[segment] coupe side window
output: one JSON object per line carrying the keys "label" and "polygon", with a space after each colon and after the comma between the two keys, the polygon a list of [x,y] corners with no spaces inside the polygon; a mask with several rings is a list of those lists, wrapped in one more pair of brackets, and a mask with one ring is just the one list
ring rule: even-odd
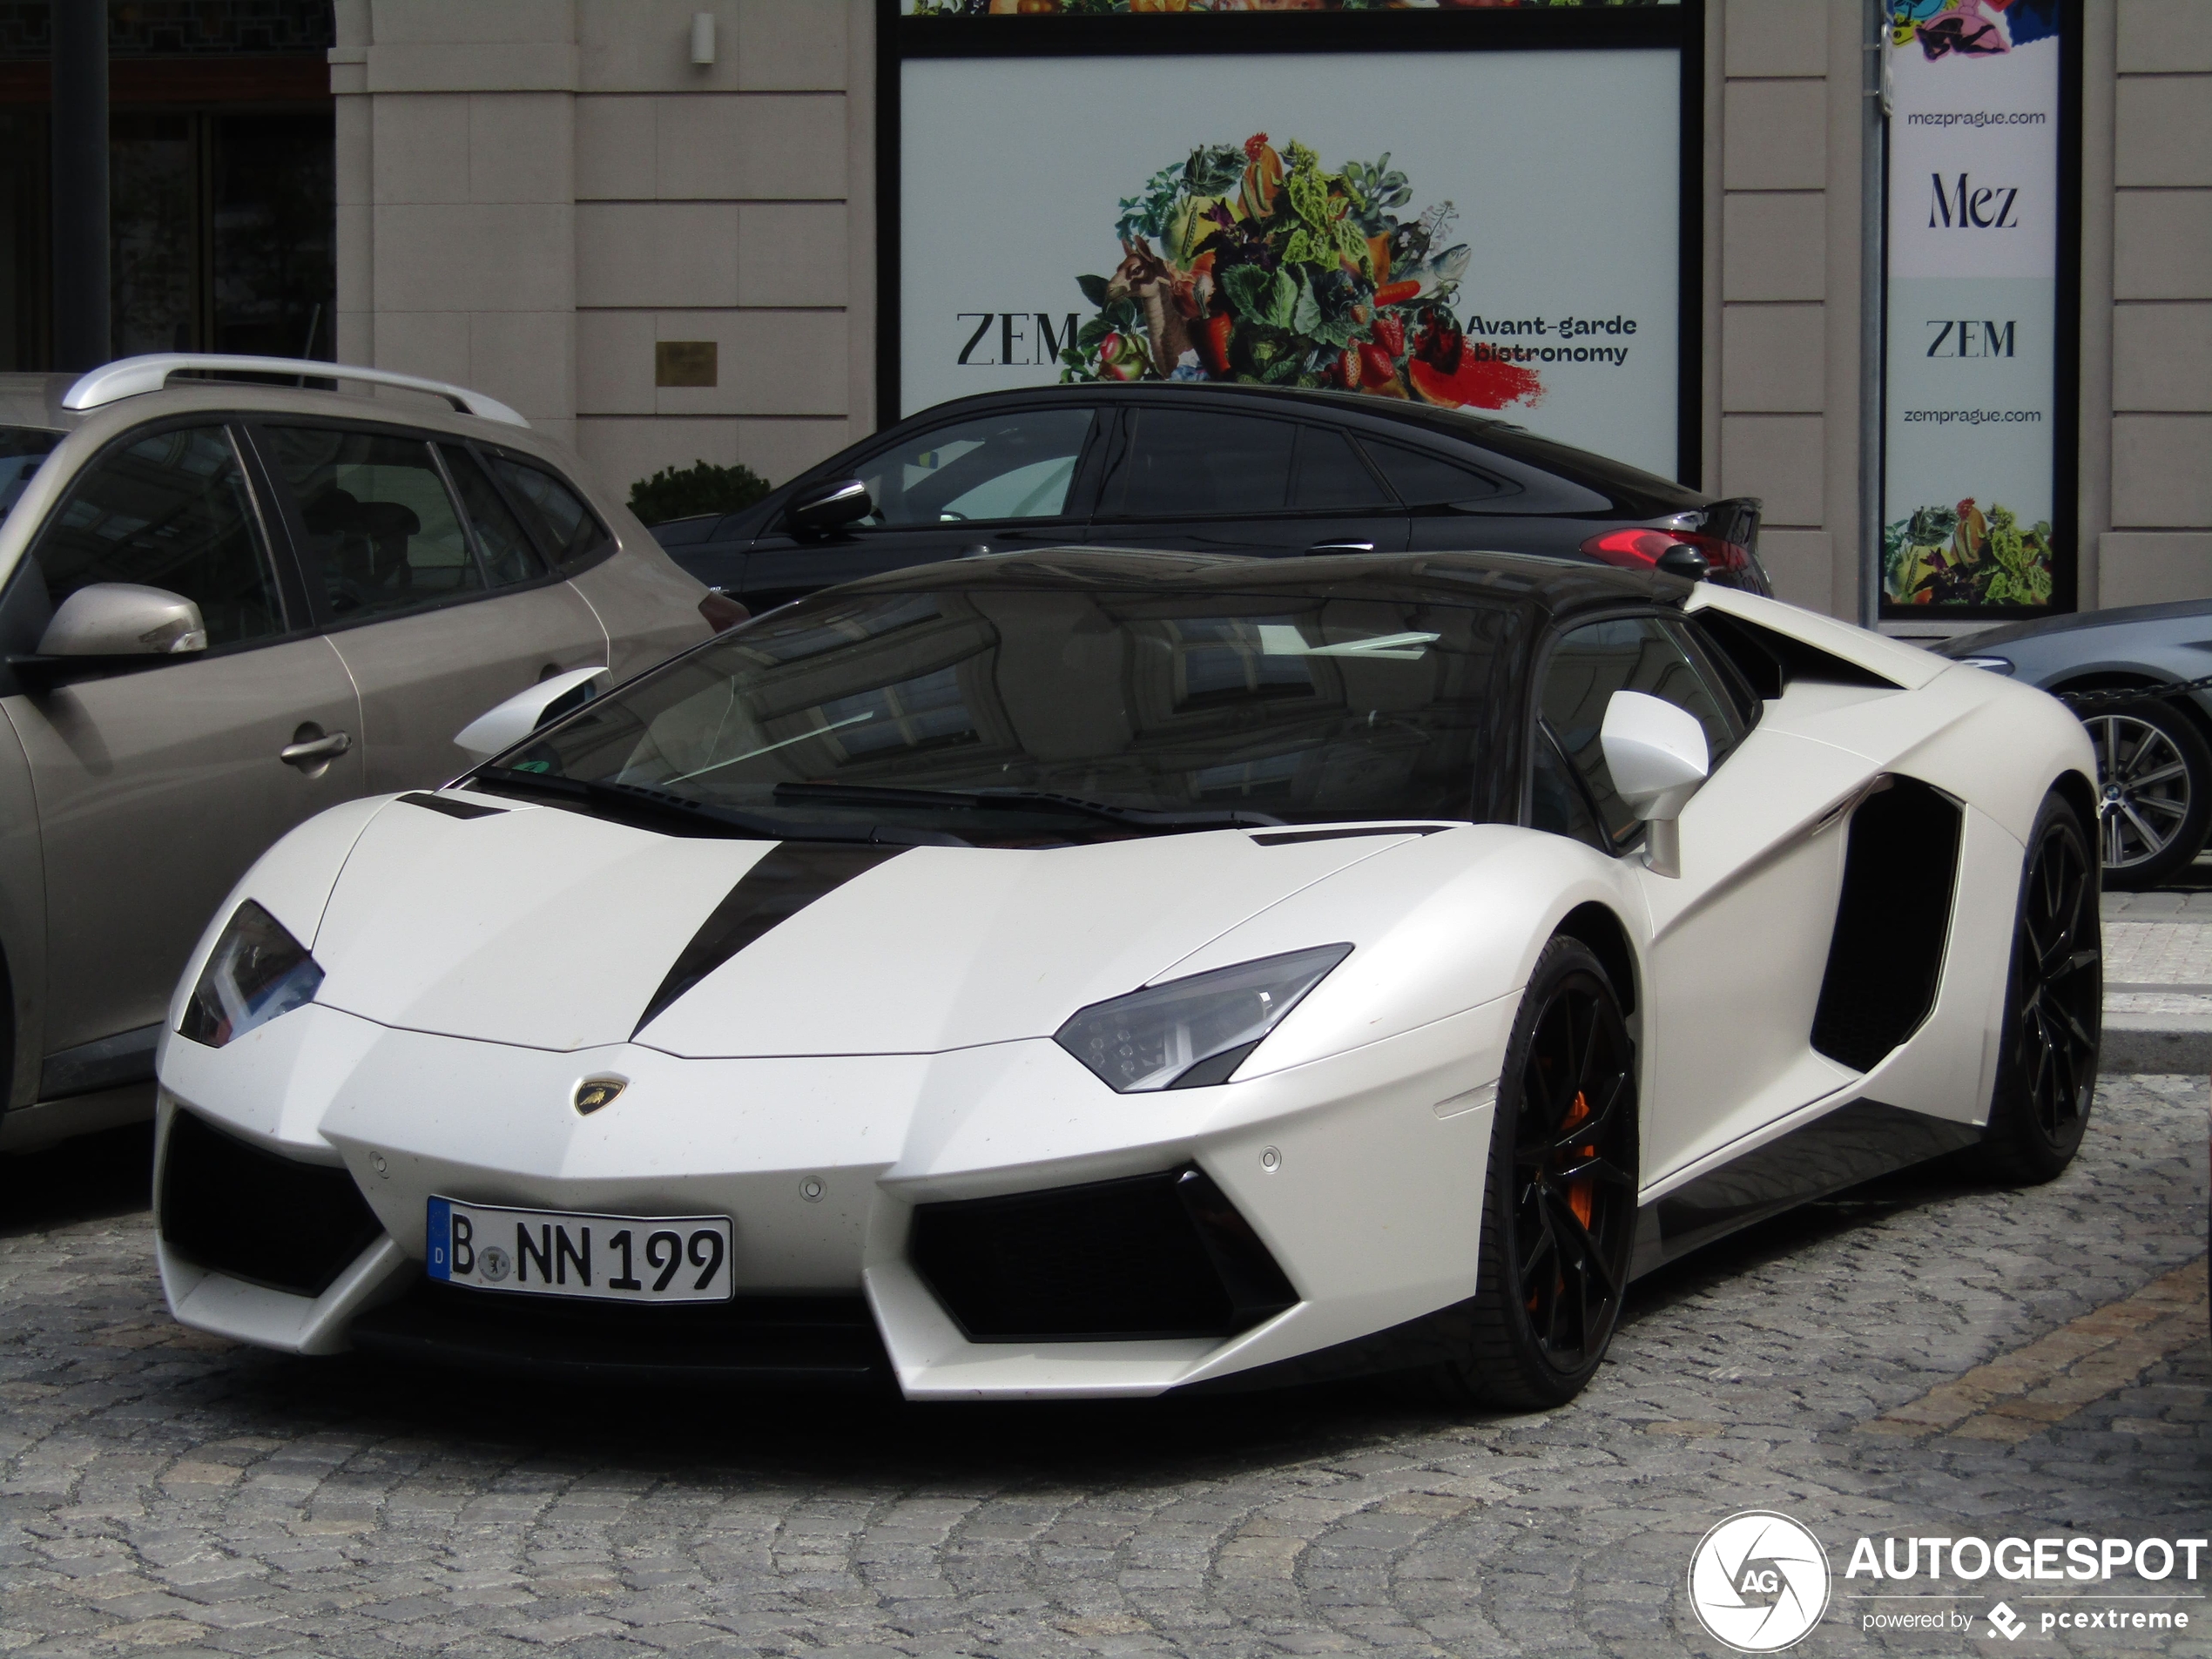
{"label": "coupe side window", "polygon": [[1290,422],[1199,409],[1171,409],[1146,407],[1134,413],[1135,429],[1127,455],[1109,484],[1100,509],[1104,516],[1153,519],[1281,513],[1286,506],[1298,427]]}
{"label": "coupe side window", "polygon": [[138,439],[105,454],[91,467],[39,538],[33,556],[55,604],[80,588],[95,583],[130,583],[160,588],[192,600],[201,611],[212,648],[281,633],[284,624],[274,576],[245,477],[227,430],[219,426],[178,428]]}
{"label": "coupe side window", "polygon": [[1503,493],[1506,486],[1487,475],[1441,457],[1382,441],[1364,439],[1365,447],[1400,500],[1408,508],[1430,507],[1487,498]]}
{"label": "coupe side window", "polygon": [[1389,496],[1359,457],[1350,440],[1339,431],[1316,427],[1301,427],[1291,488],[1291,507],[1298,510],[1392,511]]}
{"label": "coupe side window", "polygon": [[344,622],[417,607],[482,591],[485,583],[462,523],[428,444],[398,434],[273,425],[265,429],[276,469],[291,491],[305,536],[300,555],[310,589],[320,588],[335,618]]}
{"label": "coupe side window", "polygon": [[1566,633],[1554,647],[1544,672],[1540,708],[1543,723],[1588,787],[1608,841],[1616,852],[1633,845],[1642,829],[1615,789],[1602,755],[1600,734],[1608,703],[1616,691],[1632,689],[1673,703],[1695,716],[1705,728],[1713,768],[1716,768],[1743,734],[1741,727],[1712,691],[1678,639],[1660,618],[1627,617],[1588,624]]}
{"label": "coupe side window", "polygon": [[859,475],[869,490],[874,510],[863,523],[869,527],[912,528],[970,522],[1059,517],[1064,514],[1076,466],[1094,420],[1089,409],[1049,409],[1001,415],[938,428],[908,437],[862,463]]}

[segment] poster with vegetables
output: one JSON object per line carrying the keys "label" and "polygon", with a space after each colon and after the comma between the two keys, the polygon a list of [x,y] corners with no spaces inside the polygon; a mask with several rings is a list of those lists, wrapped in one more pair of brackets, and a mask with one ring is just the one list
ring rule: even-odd
{"label": "poster with vegetables", "polygon": [[1890,114],[1881,597],[1885,616],[1930,616],[1939,608],[2033,609],[2053,605],[2058,591],[2056,355],[2060,56],[2059,0],[1892,0],[1886,50]]}
{"label": "poster with vegetables", "polygon": [[911,60],[901,66],[900,404],[906,414],[968,393],[1055,381],[1208,381],[1331,388],[1494,415],[1669,476],[1677,466],[1678,57],[1669,50]]}

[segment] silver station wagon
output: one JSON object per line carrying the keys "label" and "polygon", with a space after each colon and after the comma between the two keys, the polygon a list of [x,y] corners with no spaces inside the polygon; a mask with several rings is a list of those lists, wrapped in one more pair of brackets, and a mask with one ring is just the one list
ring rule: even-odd
{"label": "silver station wagon", "polygon": [[[198,934],[251,860],[293,825],[349,797],[436,785],[469,764],[454,735],[489,707],[570,671],[600,666],[618,679],[707,636],[704,588],[676,568],[629,511],[581,482],[575,458],[495,401],[458,387],[335,365],[199,356],[125,359],[82,377],[0,374],[0,933],[9,1083],[0,1152],[23,1149],[150,1114],[154,1046],[174,982]],[[260,371],[404,388],[421,397],[364,396],[207,377]]]}

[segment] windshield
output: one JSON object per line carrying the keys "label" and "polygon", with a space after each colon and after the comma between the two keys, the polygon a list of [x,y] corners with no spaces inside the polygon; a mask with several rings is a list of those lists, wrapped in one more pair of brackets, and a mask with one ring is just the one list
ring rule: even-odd
{"label": "windshield", "polygon": [[723,637],[587,709],[477,775],[499,786],[707,813],[745,833],[1035,845],[1231,825],[1467,818],[1492,743],[1503,651],[1517,614],[1505,606],[1384,597],[1022,590],[994,589],[820,596]]}
{"label": "windshield", "polygon": [[51,429],[0,425],[0,522],[3,523],[44,459],[61,442],[65,434]]}

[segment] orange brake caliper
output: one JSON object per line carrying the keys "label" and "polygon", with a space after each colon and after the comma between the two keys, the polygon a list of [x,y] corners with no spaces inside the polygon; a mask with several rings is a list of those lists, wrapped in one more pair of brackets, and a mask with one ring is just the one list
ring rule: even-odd
{"label": "orange brake caliper", "polygon": [[[1594,1177],[1584,1177],[1570,1184],[1567,1194],[1569,1208],[1586,1230],[1589,1227],[1594,1211]],[[1564,1127],[1572,1128],[1591,1116],[1585,1092],[1579,1090],[1564,1121]],[[1577,1149],[1578,1156],[1585,1159],[1595,1157],[1595,1144]],[[1563,1257],[1556,1278],[1555,1291],[1564,1287],[1564,1261]],[[1526,1304],[1532,1313],[1536,1311],[1540,1298],[1533,1294]]]}

